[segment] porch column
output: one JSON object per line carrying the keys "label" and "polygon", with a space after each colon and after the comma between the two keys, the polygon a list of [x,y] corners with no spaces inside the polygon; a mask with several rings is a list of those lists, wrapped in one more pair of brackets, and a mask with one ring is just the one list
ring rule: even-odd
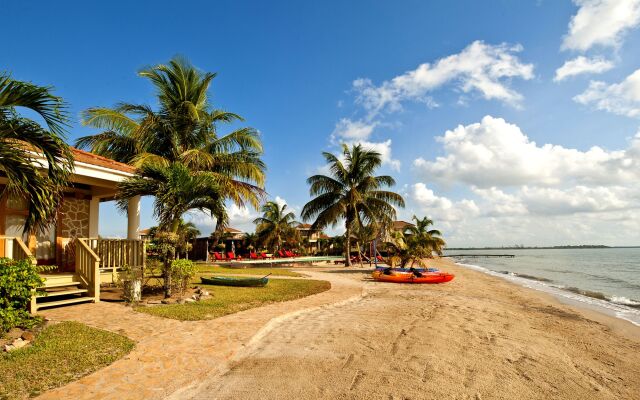
{"label": "porch column", "polygon": [[97,196],[93,196],[90,201],[89,212],[89,238],[97,238],[99,234],[99,210],[100,200]]}
{"label": "porch column", "polygon": [[128,200],[128,207],[127,211],[128,219],[128,228],[127,239],[134,240],[139,239],[139,232],[138,234],[140,223],[140,196],[136,196]]}

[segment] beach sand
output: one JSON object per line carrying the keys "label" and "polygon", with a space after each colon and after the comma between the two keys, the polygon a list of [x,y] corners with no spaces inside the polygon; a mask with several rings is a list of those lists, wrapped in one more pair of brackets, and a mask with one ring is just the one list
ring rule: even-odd
{"label": "beach sand", "polygon": [[362,298],[296,314],[269,325],[231,362],[228,370],[220,375],[206,377],[191,388],[180,393],[180,398],[215,399],[597,399],[640,399],[640,329],[626,322],[562,304],[548,296],[481,273],[456,266],[448,260],[438,260],[438,266],[457,275],[455,280],[445,285],[402,285],[367,281],[368,275],[354,269],[338,269],[336,273],[362,282],[365,294]]}

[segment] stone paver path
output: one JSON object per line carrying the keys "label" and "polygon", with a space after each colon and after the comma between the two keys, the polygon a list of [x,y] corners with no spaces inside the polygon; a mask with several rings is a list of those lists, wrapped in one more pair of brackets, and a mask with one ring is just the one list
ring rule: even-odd
{"label": "stone paver path", "polygon": [[123,334],[137,342],[135,349],[128,355],[107,367],[60,388],[44,393],[38,399],[97,399],[161,399],[206,377],[224,372],[230,360],[253,340],[257,340],[261,330],[266,325],[306,310],[322,307],[362,295],[362,283],[336,273],[304,272],[312,278],[330,281],[333,287],[328,291],[293,301],[272,304],[211,320],[201,321],[178,321],[136,312],[121,305],[110,303],[86,304],[43,311],[43,315],[55,321],[73,320],[95,327]]}

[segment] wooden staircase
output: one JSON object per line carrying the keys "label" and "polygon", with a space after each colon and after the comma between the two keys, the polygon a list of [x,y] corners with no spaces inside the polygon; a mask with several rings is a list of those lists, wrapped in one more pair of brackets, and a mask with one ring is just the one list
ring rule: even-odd
{"label": "wooden staircase", "polygon": [[96,298],[89,294],[89,290],[83,283],[79,276],[73,273],[66,273],[62,274],[40,274],[45,280],[45,285],[37,290],[45,293],[34,296],[31,303],[31,312],[34,313],[39,309],[73,304],[85,302],[96,302]]}

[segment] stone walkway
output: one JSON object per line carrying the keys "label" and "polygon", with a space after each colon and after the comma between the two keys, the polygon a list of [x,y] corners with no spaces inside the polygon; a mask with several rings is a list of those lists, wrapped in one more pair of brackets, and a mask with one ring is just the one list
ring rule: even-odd
{"label": "stone walkway", "polygon": [[305,271],[311,278],[331,281],[332,287],[329,291],[292,301],[272,304],[207,321],[178,321],[136,312],[130,308],[111,303],[86,304],[43,311],[41,314],[55,321],[73,320],[98,328],[119,333],[136,341],[137,345],[131,353],[107,367],[67,385],[40,395],[39,399],[73,400],[86,399],[161,399],[206,377],[224,372],[230,360],[251,342],[260,336],[261,329],[269,323],[306,310],[314,309],[361,296],[363,292],[361,283],[336,273]]}

